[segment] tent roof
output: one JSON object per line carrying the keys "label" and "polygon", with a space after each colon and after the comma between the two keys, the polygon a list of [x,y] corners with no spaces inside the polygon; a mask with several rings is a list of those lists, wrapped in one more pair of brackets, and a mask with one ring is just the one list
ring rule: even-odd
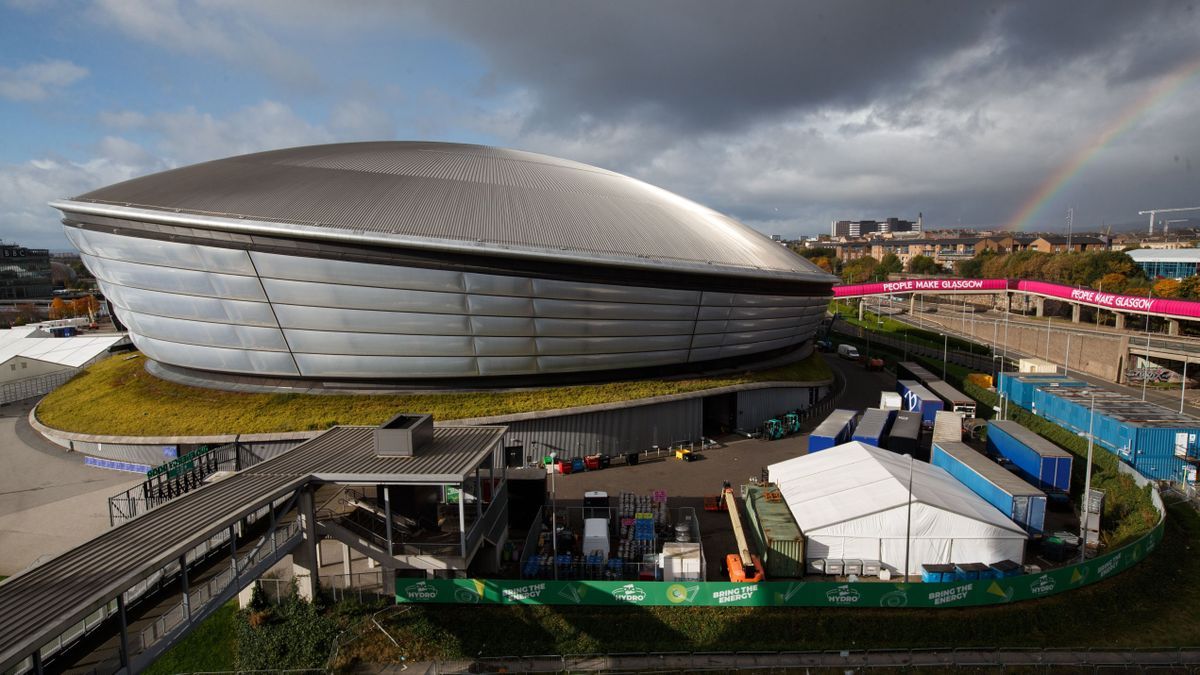
{"label": "tent roof", "polygon": [[912,499],[914,504],[922,504],[1026,536],[1024,530],[941,468],[859,442],[851,442],[810,455],[806,455],[770,465],[768,469],[770,480],[778,485],[799,526],[806,533],[906,505],[909,499],[908,483],[910,466],[912,470]]}
{"label": "tent roof", "polygon": [[36,326],[25,326],[11,329],[0,329],[0,363],[4,363],[15,357],[23,357],[70,367],[79,367],[106,351],[113,345],[126,338],[126,334],[108,334],[96,336],[62,338],[46,337],[38,337],[40,332]]}

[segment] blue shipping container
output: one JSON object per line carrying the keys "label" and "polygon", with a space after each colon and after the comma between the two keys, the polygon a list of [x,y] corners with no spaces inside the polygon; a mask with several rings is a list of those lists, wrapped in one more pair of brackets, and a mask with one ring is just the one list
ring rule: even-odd
{"label": "blue shipping container", "polygon": [[1020,471],[1021,477],[1030,484],[1045,490],[1069,492],[1073,455],[1013,421],[992,421],[988,423],[987,444],[988,454],[995,454],[1008,458]]}
{"label": "blue shipping container", "polygon": [[897,391],[902,395],[902,404],[905,410],[921,412],[923,426],[932,427],[935,420],[936,413],[944,407],[942,400],[918,382],[911,380],[897,380]]}
{"label": "blue shipping container", "polygon": [[[1074,433],[1087,434],[1090,426],[1096,445],[1118,456],[1144,476],[1153,479],[1180,479],[1187,466],[1184,456],[1195,457],[1200,451],[1200,419],[1170,410],[1122,393],[1089,387],[1066,389],[1042,388],[1035,390],[1030,408],[1037,414]],[[1092,410],[1093,395],[1095,410],[1093,417]]]}
{"label": "blue shipping container", "polygon": [[1009,373],[1000,373],[998,385],[998,389],[1010,402],[1027,409],[1032,407],[1034,391],[1040,387],[1085,387],[1086,383],[1063,375],[1049,374]]}
{"label": "blue shipping container", "polygon": [[861,442],[876,447],[883,448],[887,434],[892,422],[892,416],[895,411],[879,409],[866,409],[857,426],[852,436],[852,440]]}
{"label": "blue shipping container", "polygon": [[811,453],[837,446],[849,441],[854,430],[857,414],[855,410],[837,409],[832,412],[821,424],[817,426],[809,437],[808,452]]}
{"label": "blue shipping container", "polygon": [[1044,492],[1029,485],[1013,474],[962,442],[939,442],[932,444],[931,464],[944,469],[970,490],[998,509],[1006,516],[1032,534],[1039,534],[1043,532],[1046,506],[1046,496]]}

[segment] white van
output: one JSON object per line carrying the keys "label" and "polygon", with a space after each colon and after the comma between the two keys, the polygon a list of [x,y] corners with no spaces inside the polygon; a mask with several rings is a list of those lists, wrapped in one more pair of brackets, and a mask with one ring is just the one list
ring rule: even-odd
{"label": "white van", "polygon": [[850,360],[857,360],[861,357],[855,346],[847,344],[842,344],[838,346],[837,351],[838,355],[842,358]]}

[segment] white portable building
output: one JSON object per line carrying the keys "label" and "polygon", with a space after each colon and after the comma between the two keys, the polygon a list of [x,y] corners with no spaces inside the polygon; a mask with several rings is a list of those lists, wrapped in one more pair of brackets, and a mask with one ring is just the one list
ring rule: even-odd
{"label": "white portable building", "polygon": [[1022,562],[1027,535],[1023,529],[939,467],[853,441],[812,455],[802,456],[768,466],[769,480],[776,484],[806,539],[805,559],[849,559],[878,560],[894,571],[903,570],[908,548],[908,574],[920,574],[923,564],[1013,561]]}

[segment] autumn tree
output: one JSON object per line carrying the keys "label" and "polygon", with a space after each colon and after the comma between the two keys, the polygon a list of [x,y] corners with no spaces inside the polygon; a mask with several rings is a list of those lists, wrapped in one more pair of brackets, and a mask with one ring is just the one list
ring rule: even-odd
{"label": "autumn tree", "polygon": [[1163,278],[1153,283],[1152,287],[1154,297],[1165,298],[1176,298],[1180,296],[1180,282],[1169,278]]}
{"label": "autumn tree", "polygon": [[51,304],[49,312],[49,318],[54,319],[58,319],[63,318],[66,311],[66,302],[60,297],[55,297]]}
{"label": "autumn tree", "polygon": [[872,257],[862,257],[847,263],[843,266],[841,275],[844,282],[850,284],[861,283],[875,278],[880,263]]}

